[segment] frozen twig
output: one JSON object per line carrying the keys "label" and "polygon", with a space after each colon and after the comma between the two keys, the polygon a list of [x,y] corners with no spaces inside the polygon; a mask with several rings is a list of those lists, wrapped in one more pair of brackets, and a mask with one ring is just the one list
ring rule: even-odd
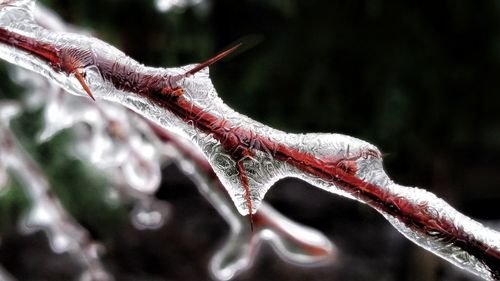
{"label": "frozen twig", "polygon": [[0,159],[7,169],[13,173],[21,184],[32,201],[32,206],[22,225],[24,231],[31,232],[42,230],[47,233],[51,247],[56,253],[68,252],[78,260],[84,267],[83,280],[112,280],[103,267],[99,258],[100,245],[91,240],[87,231],[78,224],[64,209],[50,188],[48,182],[38,167],[20,145],[10,129],[10,120],[19,110],[18,104],[3,102],[0,106],[0,149],[2,153]]}
{"label": "frozen twig", "polygon": [[465,216],[431,193],[421,189],[401,186],[392,182],[383,170],[381,155],[376,147],[366,142],[347,136],[335,134],[290,134],[270,128],[236,112],[223,103],[217,95],[206,70],[196,73],[188,72],[196,66],[166,69],[148,67],[138,63],[115,48],[95,38],[71,33],[49,31],[33,22],[31,11],[34,1],[11,1],[0,6],[0,57],[12,63],[44,75],[72,94],[79,95],[89,95],[119,103],[135,111],[165,128],[188,138],[201,149],[231,197],[240,213],[251,216],[256,210],[265,194],[272,184],[282,177],[298,177],[322,189],[363,202],[377,210],[402,233],[412,241],[454,264],[488,280],[500,280],[500,234]]}

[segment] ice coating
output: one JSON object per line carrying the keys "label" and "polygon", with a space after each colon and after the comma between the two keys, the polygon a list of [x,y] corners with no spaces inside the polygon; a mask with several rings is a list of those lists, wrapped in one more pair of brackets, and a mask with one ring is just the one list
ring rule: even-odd
{"label": "ice coating", "polygon": [[[403,187],[391,182],[383,170],[380,154],[375,147],[363,141],[346,136],[329,134],[294,135],[275,130],[239,114],[228,107],[219,99],[208,76],[208,70],[180,79],[181,75],[193,67],[158,69],[146,67],[129,58],[112,46],[93,38],[66,33],[49,32],[31,22],[26,9],[1,9],[0,14],[0,55],[3,59],[41,74],[57,82],[60,86],[74,94],[85,95],[84,86],[75,77],[84,70],[86,83],[97,97],[121,103],[168,129],[188,138],[200,147],[231,196],[241,214],[253,213],[269,188],[277,179],[288,176],[301,178],[325,190],[359,200],[378,210],[400,231],[419,245],[443,257],[454,264],[489,280],[496,280],[500,278],[499,234],[460,214],[442,200],[419,189]],[[183,93],[173,91],[182,88]]]}
{"label": "ice coating", "polygon": [[[7,183],[7,173],[5,168],[3,164],[0,164],[0,190],[4,189],[3,188]],[[1,160],[1,156],[0,158]]]}
{"label": "ice coating", "polygon": [[30,233],[36,231],[42,230],[46,232],[50,242],[51,247],[55,253],[59,253],[68,252],[73,256],[83,265],[85,269],[82,276],[87,276],[94,280],[104,281],[107,280],[112,280],[100,262],[99,257],[100,245],[90,240],[89,235],[81,226],[68,215],[60,203],[52,192],[47,181],[35,163],[22,148],[9,128],[9,121],[19,110],[19,105],[12,103],[4,102],[0,104],[0,144],[2,152],[1,158],[2,162],[16,177],[32,200],[32,207],[21,225],[23,231]]}

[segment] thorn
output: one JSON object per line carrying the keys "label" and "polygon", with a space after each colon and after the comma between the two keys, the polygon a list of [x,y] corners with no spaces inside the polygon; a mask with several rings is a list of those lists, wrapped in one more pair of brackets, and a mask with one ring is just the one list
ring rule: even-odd
{"label": "thorn", "polygon": [[90,89],[86,83],[84,79],[83,74],[81,70],[77,69],[74,73],[76,78],[79,82],[83,88],[86,93],[88,94],[91,99],[95,101],[95,99]]}
{"label": "thorn", "polygon": [[249,215],[249,221],[252,234],[254,231],[254,226],[253,215],[250,210]]}
{"label": "thorn", "polygon": [[206,61],[202,63],[197,65],[197,66],[183,74],[182,77],[187,77],[191,75],[193,75],[203,69],[211,65],[216,62],[225,57],[233,52],[243,44],[241,42],[233,47],[227,50],[222,52]]}
{"label": "thorn", "polygon": [[245,197],[249,214],[248,214],[250,225],[251,230],[253,233],[254,229],[253,214],[252,204],[250,196],[250,192],[248,183],[248,179],[243,165],[243,160],[242,162],[241,160],[237,162],[237,167],[239,174],[241,182],[245,191]]}

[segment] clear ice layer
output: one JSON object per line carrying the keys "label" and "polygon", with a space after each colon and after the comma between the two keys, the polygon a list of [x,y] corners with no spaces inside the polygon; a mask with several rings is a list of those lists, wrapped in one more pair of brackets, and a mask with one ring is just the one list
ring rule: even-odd
{"label": "clear ice layer", "polygon": [[28,196],[32,201],[32,207],[25,217],[21,224],[21,228],[24,232],[29,233],[42,230],[47,234],[52,250],[57,253],[69,253],[77,259],[85,269],[82,276],[89,276],[91,280],[106,281],[112,280],[103,267],[99,259],[99,253],[100,245],[90,240],[89,235],[65,210],[51,190],[48,182],[36,164],[29,156],[20,145],[10,129],[10,120],[20,109],[18,104],[3,102],[0,106],[0,159],[3,164],[18,180]]}

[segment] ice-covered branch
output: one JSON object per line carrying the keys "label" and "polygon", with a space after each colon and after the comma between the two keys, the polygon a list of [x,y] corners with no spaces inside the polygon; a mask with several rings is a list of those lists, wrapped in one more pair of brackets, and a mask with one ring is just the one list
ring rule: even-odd
{"label": "ice-covered branch", "polygon": [[201,149],[231,197],[240,213],[252,216],[270,186],[279,179],[285,177],[298,177],[324,190],[358,200],[376,209],[401,232],[412,241],[458,266],[489,280],[500,280],[500,234],[463,215],[434,195],[421,189],[401,186],[392,182],[383,170],[381,155],[376,147],[366,142],[347,136],[335,134],[290,134],[270,128],[236,112],[223,103],[216,92],[205,69],[199,72],[191,71],[195,66],[168,69],[147,67],[133,60],[115,48],[95,38],[71,33],[49,31],[33,22],[31,12],[31,1],[9,1],[0,8],[0,57],[8,61],[43,75],[74,95],[92,95],[97,98],[117,102],[135,111],[163,127],[189,139]]}
{"label": "ice-covered branch", "polygon": [[42,230],[47,233],[52,248],[56,253],[68,252],[78,260],[84,267],[83,280],[112,280],[103,267],[99,258],[100,245],[91,240],[87,231],[83,228],[67,213],[51,190],[48,182],[36,164],[21,147],[11,130],[9,125],[10,119],[20,110],[17,104],[3,102],[0,106],[0,148],[1,152],[0,159],[4,166],[14,174],[25,190],[32,202],[32,207],[22,224],[23,230],[27,232]]}

